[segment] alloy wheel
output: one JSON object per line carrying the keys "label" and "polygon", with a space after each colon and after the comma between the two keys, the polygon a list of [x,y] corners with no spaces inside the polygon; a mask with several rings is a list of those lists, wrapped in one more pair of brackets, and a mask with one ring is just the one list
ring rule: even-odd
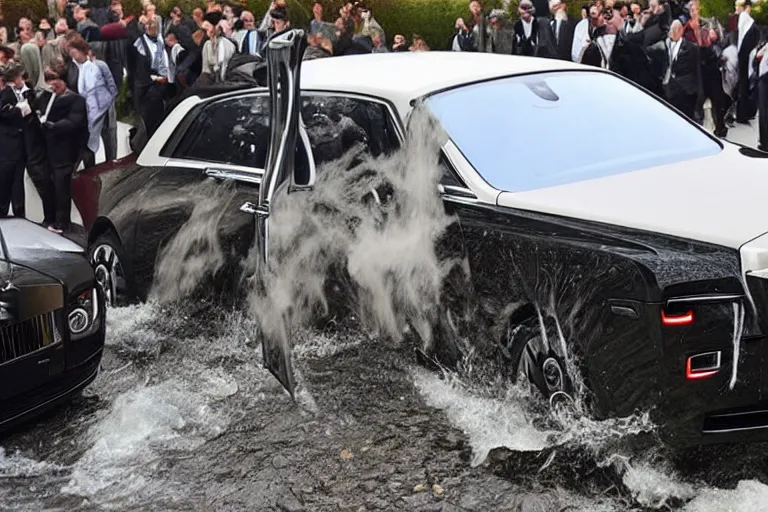
{"label": "alloy wheel", "polygon": [[107,306],[114,307],[125,304],[127,298],[125,273],[122,264],[116,251],[111,245],[105,244],[100,244],[91,252],[91,264],[94,270],[97,281],[103,290],[105,297]]}
{"label": "alloy wheel", "polygon": [[570,385],[566,369],[565,359],[549,342],[549,340],[540,335],[536,335],[527,341],[520,358],[517,370],[517,383],[523,385],[527,382],[531,389],[540,392],[551,403],[555,400],[559,400],[565,397],[571,398]]}

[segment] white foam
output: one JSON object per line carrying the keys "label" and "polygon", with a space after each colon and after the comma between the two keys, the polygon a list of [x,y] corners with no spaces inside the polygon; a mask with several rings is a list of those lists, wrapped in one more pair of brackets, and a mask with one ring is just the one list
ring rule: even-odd
{"label": "white foam", "polygon": [[215,372],[203,372],[195,390],[180,380],[170,380],[156,385],[137,388],[117,397],[109,414],[88,433],[92,446],[74,466],[70,482],[62,489],[63,493],[107,500],[119,498],[131,500],[148,492],[150,481],[155,492],[162,492],[163,485],[157,483],[156,471],[166,450],[194,450],[206,441],[220,434],[226,426],[226,418],[211,408],[212,400],[227,396],[236,391],[236,385],[226,375]]}
{"label": "white foam", "polygon": [[450,421],[468,436],[473,452],[472,466],[481,464],[492,449],[502,447],[518,451],[538,451],[553,445],[551,438],[555,431],[538,430],[532,423],[531,419],[522,406],[522,400],[499,400],[495,398],[477,396],[462,387],[459,381],[451,378],[441,379],[437,374],[420,369],[413,371],[413,378],[416,386],[427,401],[428,405],[445,411]]}
{"label": "white foam", "polygon": [[26,478],[40,476],[64,470],[62,466],[44,461],[38,461],[25,457],[19,451],[8,455],[4,447],[0,447],[0,477],[7,478]]}
{"label": "white foam", "polygon": [[717,489],[706,489],[700,492],[698,496],[686,505],[684,509],[685,512],[760,512],[768,509],[768,486],[756,480],[742,480],[737,485],[736,489],[731,490]]}

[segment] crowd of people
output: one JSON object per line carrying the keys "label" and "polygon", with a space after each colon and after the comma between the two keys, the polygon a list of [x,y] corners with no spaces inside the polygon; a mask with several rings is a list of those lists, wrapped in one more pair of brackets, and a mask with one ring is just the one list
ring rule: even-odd
{"label": "crowd of people", "polygon": [[[121,0],[81,0],[76,3],[52,2],[50,17],[34,21],[23,17],[12,30],[0,26],[0,163],[0,215],[25,216],[24,175],[26,171],[42,199],[45,225],[58,234],[69,229],[72,173],[92,166],[102,143],[107,161],[117,158],[116,101],[123,86],[146,136],[151,136],[161,122],[169,104],[190,87],[228,82],[230,70],[245,62],[262,60],[267,38],[292,26],[285,0],[274,0],[260,19],[237,4],[213,0],[187,14],[178,6],[172,8],[168,19],[162,19],[151,0],[145,0],[139,17],[125,15]],[[498,53],[567,60],[609,69],[657,94],[699,123],[708,99],[717,136],[726,137],[729,125],[752,122],[758,116],[761,149],[768,150],[768,58],[764,58],[767,34],[752,20],[750,0],[737,0],[734,13],[725,26],[700,14],[699,0],[683,4],[676,0],[594,0],[582,6],[580,19],[569,18],[566,0],[519,0],[518,19],[512,22],[503,9],[485,11],[479,0],[468,3],[468,18],[457,18],[448,50]],[[422,36],[395,34],[391,42],[369,6],[350,1],[330,17],[322,1],[315,1],[306,31],[308,43],[305,60],[355,54],[431,50]]]}

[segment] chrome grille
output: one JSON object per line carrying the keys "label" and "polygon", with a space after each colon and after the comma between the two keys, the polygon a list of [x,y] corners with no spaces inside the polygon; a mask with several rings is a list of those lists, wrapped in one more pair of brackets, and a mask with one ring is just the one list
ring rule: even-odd
{"label": "chrome grille", "polygon": [[37,316],[16,324],[0,327],[0,364],[5,364],[62,341],[55,321],[54,312],[45,314]]}

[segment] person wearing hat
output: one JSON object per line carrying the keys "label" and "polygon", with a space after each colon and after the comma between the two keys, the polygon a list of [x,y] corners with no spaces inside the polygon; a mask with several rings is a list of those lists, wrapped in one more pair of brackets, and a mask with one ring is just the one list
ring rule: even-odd
{"label": "person wearing hat", "polygon": [[223,19],[222,12],[214,11],[205,15],[203,24],[203,28],[208,38],[203,47],[202,53],[203,59],[202,72],[201,76],[205,76],[205,80],[216,82],[223,81],[226,74],[227,67],[231,57],[238,51],[235,43],[225,36],[220,25]]}
{"label": "person wearing hat", "polygon": [[25,217],[24,190],[24,173],[26,156],[24,134],[25,119],[32,114],[32,109],[24,97],[24,93],[27,89],[24,83],[21,66],[12,65],[5,68],[4,73],[5,86],[0,93],[0,153],[0,218],[7,216],[11,205],[15,217]]}

